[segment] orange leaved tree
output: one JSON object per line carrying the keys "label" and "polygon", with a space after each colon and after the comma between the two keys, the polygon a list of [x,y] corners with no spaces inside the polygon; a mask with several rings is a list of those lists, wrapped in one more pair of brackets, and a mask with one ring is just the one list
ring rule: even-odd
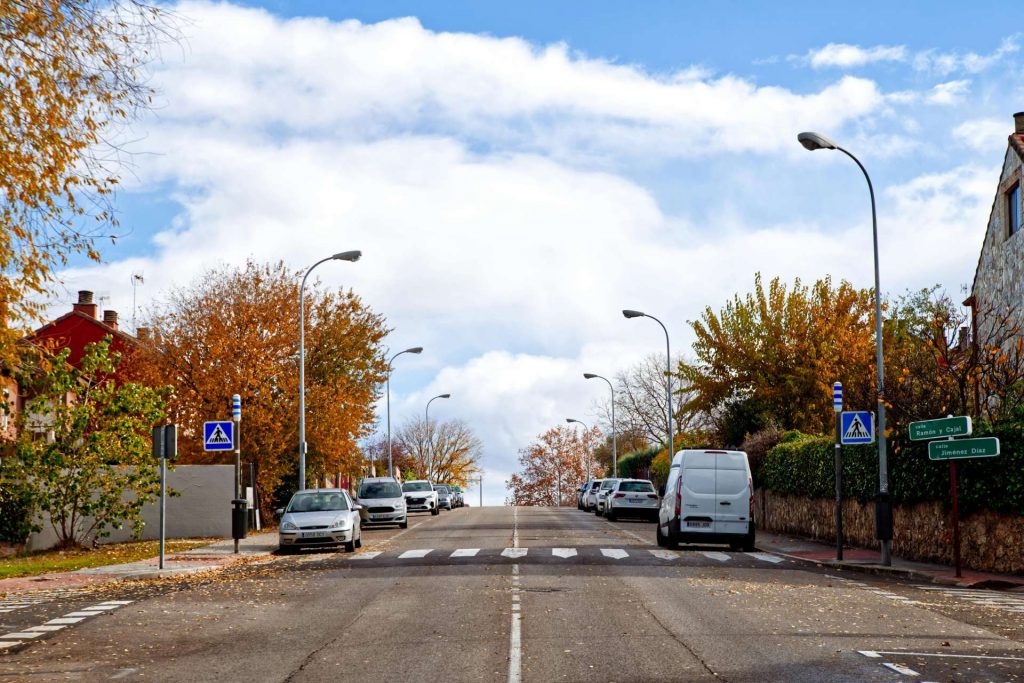
{"label": "orange leaved tree", "polygon": [[596,427],[587,431],[575,430],[567,426],[558,426],[545,431],[535,441],[519,452],[520,471],[512,475],[506,484],[511,493],[506,503],[514,505],[557,506],[576,505],[576,489],[588,478],[600,475],[602,467],[592,456],[592,451],[600,439],[601,433]]}

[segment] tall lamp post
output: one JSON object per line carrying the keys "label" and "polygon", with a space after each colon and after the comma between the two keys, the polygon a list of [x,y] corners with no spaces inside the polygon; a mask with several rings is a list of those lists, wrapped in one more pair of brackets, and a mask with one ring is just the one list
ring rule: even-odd
{"label": "tall lamp post", "polygon": [[392,370],[392,365],[395,359],[399,356],[406,353],[415,354],[419,354],[423,352],[423,347],[412,347],[395,354],[390,358],[387,365],[386,384],[386,411],[387,433],[388,461],[388,477],[394,476],[392,456],[392,444],[390,414],[390,378]]}
{"label": "tall lamp post", "polygon": [[590,379],[597,378],[603,380],[608,384],[611,394],[611,421],[613,448],[613,477],[618,477],[617,466],[617,438],[615,414],[615,393],[612,383],[606,378],[600,375],[592,373],[584,373],[584,379]]}
{"label": "tall lamp post", "polygon": [[[578,420],[574,418],[565,418],[565,422],[570,424],[574,423],[579,425],[583,425],[584,430],[584,434],[590,431],[590,427],[587,426],[587,423],[582,420]],[[587,480],[590,480],[590,474],[593,470],[595,464],[591,461],[590,452],[590,448],[587,451]]]}
{"label": "tall lamp post", "polygon": [[875,196],[870,176],[860,160],[847,150],[825,136],[811,132],[803,132],[798,135],[798,141],[809,151],[824,149],[840,151],[854,161],[862,172],[867,183],[871,204],[874,266],[876,356],[877,392],[877,410],[878,420],[877,431],[879,462],[879,489],[876,501],[876,535],[880,539],[882,565],[891,566],[892,515],[888,489],[887,448],[885,435],[886,425],[886,416],[884,394],[884,377],[882,321],[877,218]]}
{"label": "tall lamp post", "polygon": [[666,327],[660,320],[655,317],[640,311],[626,309],[621,312],[625,318],[629,319],[641,317],[646,317],[651,319],[658,323],[664,331],[666,343],[666,369],[667,391],[667,403],[666,407],[667,415],[668,437],[668,447],[669,463],[671,464],[674,458],[673,420],[672,381],[671,355],[669,334]]}
{"label": "tall lamp post", "polygon": [[[430,404],[435,400],[439,398],[444,399],[449,399],[452,395],[449,393],[436,395],[427,402],[425,410],[425,427],[427,431],[428,445],[430,444],[430,434],[429,411]],[[431,471],[430,475],[432,475]]]}
{"label": "tall lamp post", "polygon": [[304,369],[305,361],[304,338],[304,288],[308,277],[315,268],[326,261],[335,260],[352,262],[359,261],[362,251],[354,250],[334,254],[315,263],[306,271],[301,284],[299,305],[300,311],[300,357],[299,380],[299,475],[298,488],[301,490],[305,488],[305,467],[307,446],[305,436],[305,392]]}

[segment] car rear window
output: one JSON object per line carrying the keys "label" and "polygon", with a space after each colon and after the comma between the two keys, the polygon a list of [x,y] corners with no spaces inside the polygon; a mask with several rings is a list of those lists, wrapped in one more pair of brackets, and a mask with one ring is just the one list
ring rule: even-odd
{"label": "car rear window", "polygon": [[407,482],[402,484],[402,492],[430,492],[433,490],[431,486],[428,482]]}
{"label": "car rear window", "polygon": [[609,490],[614,487],[616,480],[606,480],[600,484],[600,490]]}
{"label": "car rear window", "polygon": [[622,482],[619,488],[619,491],[632,492],[643,492],[647,493],[654,492],[654,488],[652,483],[643,481],[637,482]]}
{"label": "car rear window", "polygon": [[440,493],[450,494],[450,491],[448,487],[444,485],[436,485],[438,486],[434,486],[434,490],[438,491]]}
{"label": "car rear window", "polygon": [[378,498],[397,498],[401,497],[402,493],[401,487],[395,482],[373,482],[371,483],[364,483],[360,488],[357,494],[359,498],[365,498],[369,499]]}

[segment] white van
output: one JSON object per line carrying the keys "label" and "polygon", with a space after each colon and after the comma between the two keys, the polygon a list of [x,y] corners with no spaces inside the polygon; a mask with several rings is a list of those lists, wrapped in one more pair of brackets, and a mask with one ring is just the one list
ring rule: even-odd
{"label": "white van", "polygon": [[727,543],[734,549],[755,550],[755,527],[752,515],[752,481],[747,455],[740,451],[710,450],[685,450],[675,454],[660,505],[657,532],[657,544],[662,547],[674,547],[681,543]]}

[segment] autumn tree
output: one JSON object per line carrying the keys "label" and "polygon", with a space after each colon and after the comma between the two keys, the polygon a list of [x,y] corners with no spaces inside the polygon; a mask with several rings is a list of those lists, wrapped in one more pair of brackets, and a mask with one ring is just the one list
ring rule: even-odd
{"label": "autumn tree", "polygon": [[403,475],[406,479],[413,478],[423,479],[465,487],[479,473],[479,463],[482,452],[482,444],[467,424],[460,420],[438,421],[413,419],[402,425],[393,435],[394,443],[412,459],[411,468],[403,469]]}
{"label": "autumn tree", "polygon": [[[243,460],[256,463],[257,483],[268,494],[296,475],[298,459],[298,293],[301,275],[280,263],[265,265],[250,261],[240,268],[222,267],[207,272],[191,286],[174,290],[164,304],[149,314],[140,351],[131,356],[128,373],[152,384],[168,384],[175,388],[169,403],[170,418],[182,426],[180,463],[226,462],[225,454],[202,452],[202,422],[227,417],[231,394],[238,393],[242,399],[241,447]],[[381,343],[388,330],[382,317],[371,310],[352,292],[332,293],[307,284],[306,305],[307,476],[312,482],[326,474],[340,473],[358,477],[363,466],[358,441],[369,434],[385,368]],[[268,511],[273,505],[266,494],[260,500]]]}
{"label": "autumn tree", "polygon": [[841,380],[848,406],[869,406],[875,403],[874,376],[873,296],[870,290],[857,289],[843,280],[837,287],[827,277],[807,287],[798,278],[790,288],[775,277],[765,288],[760,274],[756,275],[754,293],[736,295],[717,313],[708,307],[699,320],[690,323],[696,337],[693,347],[695,362],[680,363],[681,390],[692,393],[683,412],[711,415],[728,445],[739,445],[745,435],[729,428],[729,424],[748,424],[753,431],[771,422],[784,429],[797,429],[811,433],[830,432],[832,424],[831,384]]}
{"label": "autumn tree", "polygon": [[46,514],[62,548],[77,546],[109,535],[110,529],[129,524],[138,535],[142,530],[141,508],[157,496],[159,483],[156,460],[151,457],[151,427],[162,418],[166,391],[113,379],[120,357],[110,351],[110,337],[88,346],[78,369],[67,362],[69,349],[49,359],[38,353],[21,367],[20,382],[30,397],[20,415],[16,457],[5,462],[9,478],[23,483],[30,508]]}
{"label": "autumn tree", "polygon": [[586,480],[601,475],[601,466],[591,458],[591,451],[601,437],[601,432],[596,427],[586,431],[558,425],[538,436],[534,442],[519,451],[520,471],[512,475],[505,485],[512,493],[506,502],[511,505],[556,506],[576,505],[576,489]]}
{"label": "autumn tree", "polygon": [[[128,121],[150,102],[145,70],[152,49],[170,33],[162,11],[133,1],[46,0],[0,0],[0,201],[0,298],[13,325],[34,321],[45,301],[41,296],[55,280],[55,271],[77,253],[98,261],[98,240],[116,223],[110,199],[118,181],[123,150],[116,148],[117,124]],[[9,357],[14,332],[4,326],[0,352]]]}

